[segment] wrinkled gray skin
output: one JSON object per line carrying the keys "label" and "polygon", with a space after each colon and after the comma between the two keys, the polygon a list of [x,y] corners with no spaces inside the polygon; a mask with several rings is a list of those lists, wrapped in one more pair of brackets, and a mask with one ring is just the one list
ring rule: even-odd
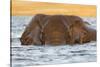
{"label": "wrinkled gray skin", "polygon": [[20,39],[21,43],[21,45],[49,45],[47,44],[54,45],[69,44],[71,45],[76,43],[80,43],[80,44],[92,41],[96,41],[96,30],[92,29],[87,27],[84,22],[80,17],[71,15],[50,15],[38,14],[29,22],[31,23],[27,26]]}

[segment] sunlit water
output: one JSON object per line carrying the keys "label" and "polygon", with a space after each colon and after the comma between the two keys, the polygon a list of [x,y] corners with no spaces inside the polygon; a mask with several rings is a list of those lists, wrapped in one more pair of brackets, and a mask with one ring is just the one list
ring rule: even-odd
{"label": "sunlit water", "polygon": [[[67,45],[55,46],[21,46],[20,43],[19,38],[20,38],[22,33],[29,22],[31,20],[32,16],[12,16],[12,29],[11,27],[12,31],[11,33],[12,35],[12,43],[11,41],[12,45],[11,47],[12,49],[11,48],[12,52],[11,54],[12,60],[12,67],[23,67],[27,66],[42,65],[47,64],[45,65],[50,64],[60,64],[75,63],[90,62],[96,62],[96,42],[93,42],[93,41],[89,43],[83,44],[81,45],[77,44],[74,46]],[[92,25],[88,25],[91,27],[96,29],[96,18],[85,17],[84,19],[83,17],[84,20],[89,22]]]}

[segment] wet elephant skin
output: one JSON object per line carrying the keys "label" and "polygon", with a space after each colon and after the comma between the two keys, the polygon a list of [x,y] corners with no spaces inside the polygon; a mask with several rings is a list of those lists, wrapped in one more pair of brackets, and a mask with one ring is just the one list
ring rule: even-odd
{"label": "wet elephant skin", "polygon": [[77,16],[71,15],[50,15],[38,14],[34,16],[28,25],[25,29],[20,39],[21,43],[21,45],[59,45],[66,44],[73,45],[77,43],[81,44],[86,43],[92,41],[96,41],[96,30],[88,27],[87,26],[85,22],[84,20],[83,22],[83,19]]}

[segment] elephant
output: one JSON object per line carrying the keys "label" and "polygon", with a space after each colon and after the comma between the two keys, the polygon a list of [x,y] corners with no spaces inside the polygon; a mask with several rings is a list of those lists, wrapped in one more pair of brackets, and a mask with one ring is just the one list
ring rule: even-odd
{"label": "elephant", "polygon": [[96,30],[91,28],[87,27],[87,23],[89,23],[83,20],[83,19],[78,16],[70,15],[50,15],[40,14],[36,14],[32,19],[28,25],[25,29],[20,39],[21,43],[21,45],[61,45],[66,44],[73,45],[77,43],[81,44],[86,43],[92,41],[96,41]]}

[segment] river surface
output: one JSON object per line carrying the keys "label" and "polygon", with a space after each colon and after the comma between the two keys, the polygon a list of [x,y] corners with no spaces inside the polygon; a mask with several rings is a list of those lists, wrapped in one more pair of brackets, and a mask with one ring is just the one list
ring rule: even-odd
{"label": "river surface", "polygon": [[[81,45],[77,44],[74,46],[67,45],[55,46],[21,46],[19,39],[21,37],[22,33],[23,32],[25,28],[28,24],[32,17],[33,16],[12,16],[12,18],[11,23],[12,21],[11,27],[12,25],[11,30],[12,28],[11,36],[12,34],[11,40],[12,38],[11,43],[11,51],[12,51],[11,55],[12,59],[11,58],[12,62],[12,67],[25,67],[37,65],[41,65],[60,64],[77,63],[95,62],[96,62],[97,59],[96,48],[97,50],[96,46],[96,42],[94,41],[90,41],[92,42],[86,43]],[[95,29],[96,29],[96,18],[90,17],[82,17],[84,20],[89,22],[90,24],[91,25],[87,25],[89,26]]]}

